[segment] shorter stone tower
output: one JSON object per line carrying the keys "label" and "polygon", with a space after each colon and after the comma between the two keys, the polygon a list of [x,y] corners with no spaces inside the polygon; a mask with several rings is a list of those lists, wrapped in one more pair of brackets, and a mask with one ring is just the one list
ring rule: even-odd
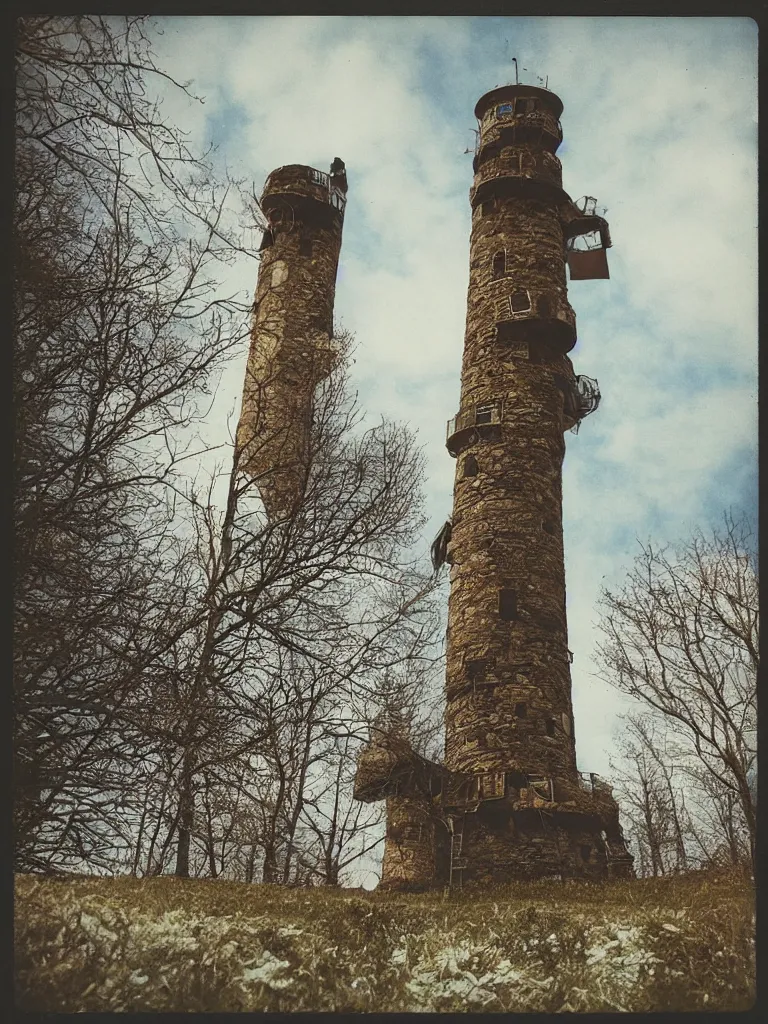
{"label": "shorter stone tower", "polygon": [[264,234],[254,307],[251,341],[237,435],[242,467],[255,480],[270,519],[286,514],[299,494],[308,450],[315,387],[330,373],[337,355],[333,339],[333,306],[347,188],[344,162],[335,157],[329,174],[305,165],[285,165],[269,174],[260,201],[268,226]]}

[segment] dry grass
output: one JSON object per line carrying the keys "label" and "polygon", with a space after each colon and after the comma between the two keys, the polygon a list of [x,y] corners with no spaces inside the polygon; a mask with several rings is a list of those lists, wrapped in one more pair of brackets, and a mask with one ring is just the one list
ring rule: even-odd
{"label": "dry grass", "polygon": [[346,890],[299,890],[216,881],[101,879],[61,881],[19,875],[16,881],[16,1004],[21,1010],[50,1011],[479,1011],[741,1010],[754,1002],[754,892],[750,881],[732,874],[698,874],[679,878],[601,884],[519,884],[489,889],[399,896]]}

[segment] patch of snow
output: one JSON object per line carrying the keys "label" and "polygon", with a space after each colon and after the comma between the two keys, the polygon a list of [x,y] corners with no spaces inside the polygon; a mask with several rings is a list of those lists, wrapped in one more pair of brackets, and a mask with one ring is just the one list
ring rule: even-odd
{"label": "patch of snow", "polygon": [[260,958],[260,962],[254,967],[245,969],[240,980],[245,983],[260,982],[274,989],[286,988],[292,983],[290,978],[282,978],[278,977],[285,969],[290,966],[289,961],[278,960],[269,950],[264,950]]}

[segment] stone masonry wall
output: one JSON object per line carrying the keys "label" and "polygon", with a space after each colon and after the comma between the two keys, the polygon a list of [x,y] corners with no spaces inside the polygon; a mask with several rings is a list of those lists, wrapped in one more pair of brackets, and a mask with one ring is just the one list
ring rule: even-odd
{"label": "stone masonry wall", "polygon": [[[555,373],[573,378],[570,362],[560,346],[541,336],[541,320],[534,305],[526,337],[525,319],[519,319],[520,333],[513,345],[498,338],[498,301],[520,290],[549,298],[551,312],[570,311],[566,295],[562,232],[556,211],[533,199],[507,199],[473,222],[466,336],[462,371],[461,414],[482,403],[499,403],[501,425],[497,435],[472,439],[457,459],[450,555],[452,561],[447,662],[446,765],[457,770],[520,769],[555,775],[576,771],[565,611],[565,586],[562,535],[563,394],[555,384]],[[500,616],[501,590],[514,591],[513,619]],[[499,252],[505,253],[503,272],[493,263]],[[474,475],[465,475],[470,461]]]}
{"label": "stone masonry wall", "polygon": [[554,154],[561,139],[559,99],[547,90],[511,85],[485,94],[475,109],[480,131],[470,200],[473,208],[467,312],[460,408],[448,427],[447,447],[457,459],[451,534],[446,553],[451,583],[448,614],[444,766],[423,765],[406,774],[400,766],[418,759],[367,749],[360,758],[355,788],[359,799],[388,799],[382,887],[407,888],[446,884],[487,884],[517,878],[556,877],[604,878],[633,872],[618,819],[618,808],[607,785],[585,784],[577,773],[566,616],[562,513],[563,432],[579,419],[574,370],[568,354],[576,342],[576,323],[566,290],[565,238],[594,226],[563,190],[560,163]]}
{"label": "stone masonry wall", "polygon": [[243,450],[243,466],[256,482],[268,513],[272,516],[285,512],[298,493],[309,440],[314,390],[334,365],[335,353],[332,337],[335,283],[341,242],[343,212],[329,203],[329,188],[312,182],[311,176],[321,174],[310,168],[294,164],[270,174],[261,200],[270,225],[272,244],[263,249],[254,304],[252,333],[237,441]]}
{"label": "stone masonry wall", "polygon": [[436,877],[445,872],[439,870],[438,860],[445,846],[439,834],[440,826],[433,813],[429,801],[423,796],[403,796],[388,796],[386,804],[386,827],[385,846],[380,886],[385,889],[427,889],[435,885]]}
{"label": "stone masonry wall", "polygon": [[576,339],[575,317],[567,298],[564,218],[573,219],[575,208],[562,188],[560,165],[554,153],[562,135],[558,119],[563,105],[552,93],[524,87],[504,87],[486,95],[477,105],[480,135],[470,199],[473,209],[468,297],[460,408],[449,429],[448,448],[457,458],[451,540],[448,549],[451,582],[447,643],[445,764],[460,772],[507,771],[552,780],[554,798],[531,802],[508,789],[505,799],[482,800],[461,814],[461,880],[480,883],[543,875],[604,878],[618,861],[627,869],[616,804],[608,795],[587,797],[578,790],[566,616],[562,515],[563,431],[574,423],[564,396],[576,379],[568,354]]}

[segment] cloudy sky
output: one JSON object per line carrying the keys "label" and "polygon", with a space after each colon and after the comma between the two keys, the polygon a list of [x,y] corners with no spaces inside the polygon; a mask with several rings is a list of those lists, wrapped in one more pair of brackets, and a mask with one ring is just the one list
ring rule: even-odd
{"label": "cloudy sky", "polygon": [[[326,170],[335,155],[346,161],[350,186],[336,299],[336,319],[357,336],[356,383],[372,421],[383,414],[416,427],[428,458],[428,542],[450,512],[454,465],[444,446],[446,421],[458,408],[468,269],[474,104],[483,92],[514,80],[513,55],[530,82],[540,75],[564,102],[563,185],[573,199],[591,194],[606,208],[611,230],[610,281],[572,282],[568,297],[577,314],[576,372],[598,378],[603,402],[577,435],[566,434],[564,513],[569,626],[579,766],[607,775],[620,699],[594,676],[596,602],[601,584],[618,582],[637,551],[637,539],[676,540],[695,526],[713,524],[730,505],[756,515],[757,355],[757,26],[749,18],[211,17],[158,19],[160,63],[206,98],[201,107],[170,100],[165,111],[199,140],[212,140],[231,172],[253,179],[258,194],[271,169],[294,161]],[[224,435],[227,412],[237,407],[246,351],[221,381],[210,429]],[[232,283],[252,294],[257,267],[247,261],[233,270]]]}

